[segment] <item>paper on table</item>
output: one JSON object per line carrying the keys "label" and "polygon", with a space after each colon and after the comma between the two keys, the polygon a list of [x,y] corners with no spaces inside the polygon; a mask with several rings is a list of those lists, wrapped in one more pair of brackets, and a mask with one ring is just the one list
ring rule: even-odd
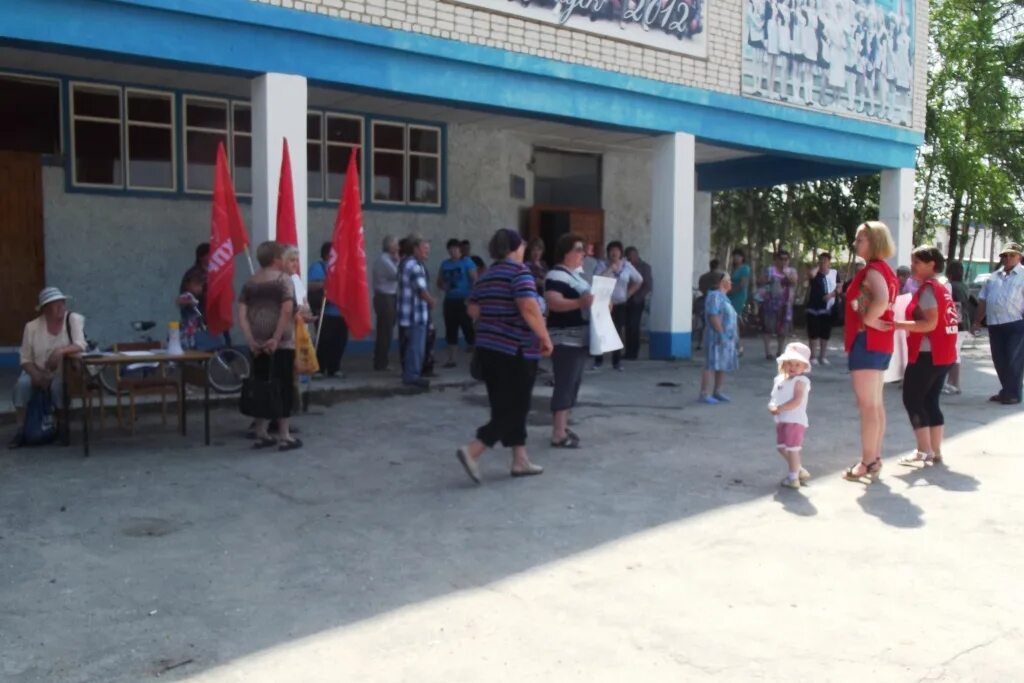
{"label": "paper on table", "polygon": [[143,357],[156,355],[154,351],[144,350],[125,350],[123,351],[119,351],[118,354],[126,356],[135,357]]}
{"label": "paper on table", "polygon": [[591,355],[601,355],[605,353],[622,349],[623,345],[611,317],[610,306],[611,297],[616,283],[616,279],[602,276],[594,276],[590,291],[594,298],[590,313],[590,349]]}

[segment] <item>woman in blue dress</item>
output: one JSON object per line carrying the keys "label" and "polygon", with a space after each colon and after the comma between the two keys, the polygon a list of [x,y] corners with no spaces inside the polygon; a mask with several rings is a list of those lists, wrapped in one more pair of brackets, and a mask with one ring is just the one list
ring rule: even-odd
{"label": "woman in blue dress", "polygon": [[738,354],[737,343],[738,339],[737,314],[727,296],[731,288],[731,277],[724,272],[717,287],[709,289],[705,304],[705,329],[704,333],[705,367],[702,375],[700,396],[698,400],[703,403],[715,404],[731,400],[721,391],[726,373],[738,369]]}

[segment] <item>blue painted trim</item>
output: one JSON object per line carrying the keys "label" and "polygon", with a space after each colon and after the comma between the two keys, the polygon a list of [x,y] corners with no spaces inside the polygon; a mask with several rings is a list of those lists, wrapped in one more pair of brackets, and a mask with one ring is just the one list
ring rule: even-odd
{"label": "blue painted trim", "polygon": [[12,369],[20,367],[20,352],[0,352],[0,368],[5,369]]}
{"label": "blue painted trim", "polygon": [[631,76],[521,54],[355,23],[306,12],[287,10],[247,0],[67,0],[35,0],[30,11],[11,1],[0,4],[0,32],[9,38],[41,44],[44,49],[78,49],[131,60],[157,60],[244,73],[280,72],[301,74],[311,79],[390,95],[459,103],[472,108],[491,107],[508,112],[572,119],[589,124],[622,126],[654,132],[686,131],[710,142],[771,150],[785,154],[885,168],[912,167],[923,136],[917,132]]}
{"label": "blue painted trim", "polygon": [[772,156],[760,156],[697,165],[697,183],[699,191],[709,192],[751,187],[768,187],[784,183],[797,182],[836,177],[845,177],[877,173],[878,169],[859,165],[836,165],[809,159]]}
{"label": "blue painted trim", "polygon": [[650,331],[649,347],[651,359],[656,360],[690,359],[692,354],[691,332],[660,332]]}

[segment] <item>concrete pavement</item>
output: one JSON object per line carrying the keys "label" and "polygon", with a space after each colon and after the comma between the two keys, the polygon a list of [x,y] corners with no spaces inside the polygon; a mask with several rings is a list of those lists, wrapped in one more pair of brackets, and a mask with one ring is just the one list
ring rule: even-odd
{"label": "concrete pavement", "polygon": [[765,408],[774,366],[749,357],[727,385],[733,404],[710,407],[694,403],[699,364],[641,362],[587,376],[575,428],[585,442],[579,452],[548,449],[547,387],[538,385],[531,425],[531,457],[548,468],[540,478],[510,480],[507,452],[485,454],[483,487],[472,486],[454,458],[454,449],[485,419],[486,401],[479,387],[342,403],[299,418],[306,449],[286,454],[254,452],[240,436],[246,421],[226,409],[216,411],[216,447],[206,449],[154,426],[134,441],[114,436],[97,443],[88,461],[75,449],[24,450],[0,457],[0,680],[12,683],[115,683],[161,679],[200,683],[360,681],[848,681],[1024,681],[1021,569],[1024,565],[1024,412],[984,402],[996,381],[980,346],[965,369],[964,396],[946,398],[948,466],[913,471],[894,462],[913,445],[896,389],[887,389],[890,429],[882,482],[869,487],[843,481],[838,474],[858,457],[856,422],[843,364],[815,370],[805,464],[815,477],[801,492],[778,489],[785,468],[773,449],[774,429]]}

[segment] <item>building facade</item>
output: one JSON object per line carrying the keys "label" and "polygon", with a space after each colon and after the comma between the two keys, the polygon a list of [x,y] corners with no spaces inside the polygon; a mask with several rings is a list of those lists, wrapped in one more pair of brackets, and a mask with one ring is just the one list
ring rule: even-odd
{"label": "building facade", "polygon": [[[217,0],[0,0],[0,178],[0,253],[4,262],[4,309],[14,313],[1,331],[0,346],[14,347],[42,283],[64,287],[88,319],[88,336],[102,342],[129,337],[131,319],[174,319],[173,297],[196,244],[208,237],[215,148],[224,141],[253,243],[273,237],[282,142],[289,143],[297,205],[300,247],[308,265],[331,233],[348,158],[355,153],[361,170],[367,247],[371,257],[384,235],[418,232],[433,240],[435,268],[449,236],[470,239],[481,255],[494,228],[514,227],[550,242],[570,228],[597,244],[617,239],[637,246],[653,267],[656,281],[650,323],[653,358],[689,357],[691,285],[708,256],[712,191],[826,177],[882,172],[882,212],[908,258],[913,209],[913,164],[923,134],[928,5],[922,1],[706,0]],[[247,268],[236,263],[240,283]]]}

